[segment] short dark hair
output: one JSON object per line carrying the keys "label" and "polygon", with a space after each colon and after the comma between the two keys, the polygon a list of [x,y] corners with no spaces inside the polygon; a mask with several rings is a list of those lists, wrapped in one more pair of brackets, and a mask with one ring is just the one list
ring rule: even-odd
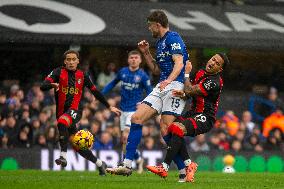
{"label": "short dark hair", "polygon": [[227,53],[220,52],[218,53],[217,53],[223,60],[224,62],[222,68],[223,66],[223,70],[227,69],[226,68],[230,63],[229,59],[226,54]]}
{"label": "short dark hair", "polygon": [[133,50],[128,53],[128,57],[131,55],[139,55],[142,59],[142,57],[141,53],[137,50]]}
{"label": "short dark hair", "polygon": [[164,28],[167,28],[169,26],[168,19],[165,13],[161,10],[155,10],[157,11],[153,11],[147,18],[147,21],[160,23]]}
{"label": "short dark hair", "polygon": [[76,55],[79,60],[79,52],[75,50],[68,50],[64,52],[63,57],[63,59],[64,61],[68,53],[69,54],[76,54]]}

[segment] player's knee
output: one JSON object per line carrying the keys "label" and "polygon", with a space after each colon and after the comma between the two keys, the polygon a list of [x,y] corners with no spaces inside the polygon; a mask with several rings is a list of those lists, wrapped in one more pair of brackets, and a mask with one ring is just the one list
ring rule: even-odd
{"label": "player's knee", "polygon": [[135,115],[134,113],[131,117],[131,123],[142,124],[143,122],[144,121],[140,118],[142,117],[140,116],[135,113]]}
{"label": "player's knee", "polygon": [[68,115],[62,115],[58,120],[58,125],[62,125],[68,128],[72,123],[72,118]]}
{"label": "player's knee", "polygon": [[167,135],[168,133],[168,127],[164,126],[161,126],[160,129],[162,137],[163,136]]}
{"label": "player's knee", "polygon": [[184,132],[182,128],[181,128],[177,125],[173,123],[174,124],[171,124],[168,128],[168,132],[174,135],[177,135],[179,137],[183,137],[184,136]]}

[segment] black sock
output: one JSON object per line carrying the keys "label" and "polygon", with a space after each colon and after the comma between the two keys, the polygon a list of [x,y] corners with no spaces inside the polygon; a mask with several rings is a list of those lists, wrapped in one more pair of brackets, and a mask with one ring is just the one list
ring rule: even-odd
{"label": "black sock", "polygon": [[62,124],[59,123],[57,126],[58,127],[59,135],[59,140],[61,151],[66,152],[67,152],[67,148],[69,135],[67,127]]}
{"label": "black sock", "polygon": [[169,142],[167,151],[166,156],[164,162],[168,164],[169,165],[170,165],[173,159],[178,153],[179,152],[182,145],[182,139],[184,138],[181,138],[176,135],[172,135],[172,136]]}
{"label": "black sock", "polygon": [[94,163],[95,165],[97,161],[97,157],[95,156],[94,155],[91,151],[92,150],[87,149],[89,150],[79,150],[78,152],[81,156],[90,161]]}
{"label": "black sock", "polygon": [[186,143],[185,139],[183,137],[182,140],[182,144],[180,149],[179,154],[184,161],[190,159],[190,157],[187,150]]}

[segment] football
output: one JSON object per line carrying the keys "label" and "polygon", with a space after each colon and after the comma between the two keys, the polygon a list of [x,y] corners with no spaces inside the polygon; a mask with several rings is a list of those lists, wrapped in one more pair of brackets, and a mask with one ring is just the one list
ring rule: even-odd
{"label": "football", "polygon": [[75,150],[83,150],[90,149],[92,146],[94,142],[94,138],[92,134],[88,131],[84,130],[79,130],[75,135],[72,140],[72,145]]}

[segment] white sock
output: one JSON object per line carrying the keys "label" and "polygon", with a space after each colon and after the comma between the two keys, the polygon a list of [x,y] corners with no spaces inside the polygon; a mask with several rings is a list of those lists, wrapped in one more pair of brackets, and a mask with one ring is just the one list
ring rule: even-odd
{"label": "white sock", "polygon": [[186,174],[185,168],[184,168],[180,170],[179,169],[179,174]]}
{"label": "white sock", "polygon": [[124,162],[124,166],[126,166],[128,168],[132,168],[132,160],[126,159],[124,159],[123,164]]}
{"label": "white sock", "polygon": [[60,153],[60,157],[61,155],[65,160],[66,158],[66,156],[67,152],[61,151]]}
{"label": "white sock", "polygon": [[162,165],[165,170],[168,171],[169,167],[169,165],[163,162]]}
{"label": "white sock", "polygon": [[102,161],[99,159],[97,159],[96,164],[99,168],[100,167],[102,166]]}
{"label": "white sock", "polygon": [[184,161],[185,166],[189,166],[191,164],[191,160],[189,159],[188,159]]}

